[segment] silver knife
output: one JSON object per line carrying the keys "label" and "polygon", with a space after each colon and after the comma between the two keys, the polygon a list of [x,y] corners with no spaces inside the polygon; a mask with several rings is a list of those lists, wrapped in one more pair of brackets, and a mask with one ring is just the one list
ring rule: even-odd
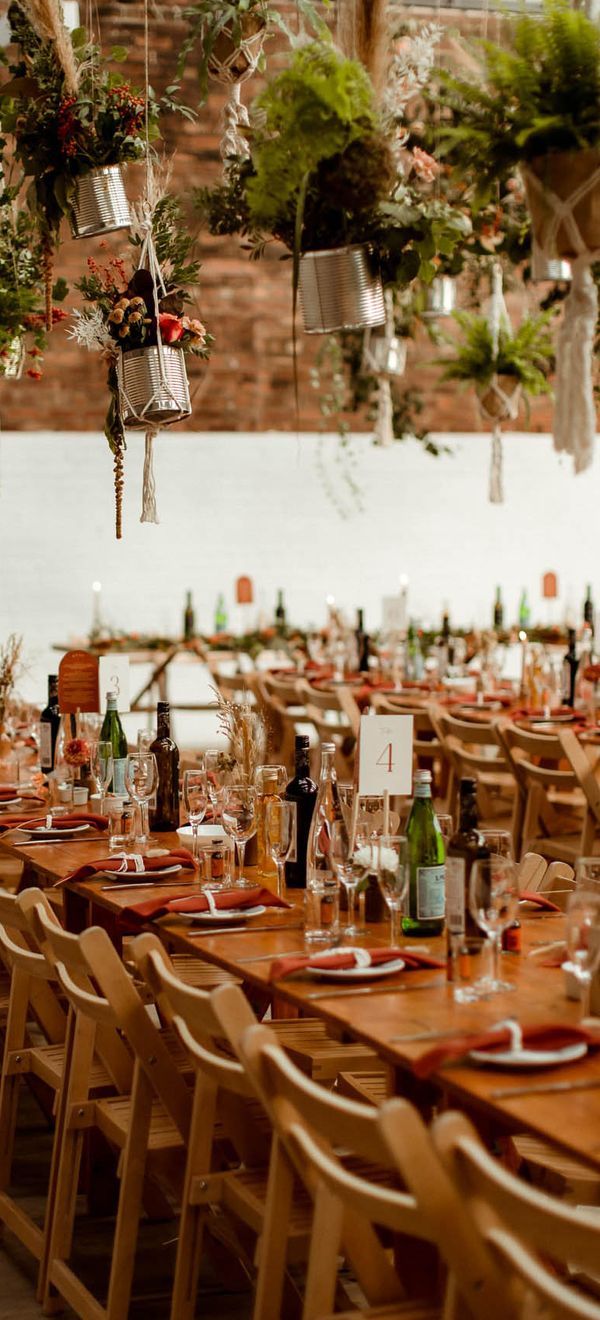
{"label": "silver knife", "polygon": [[490,1098],[499,1099],[547,1093],[557,1093],[600,1088],[600,1078],[596,1079],[589,1079],[572,1082],[566,1080],[513,1087],[505,1087],[496,1089],[490,1092]]}
{"label": "silver knife", "polygon": [[315,999],[334,998],[359,995],[380,994],[384,993],[391,994],[398,992],[404,992],[436,988],[446,984],[446,981],[438,980],[411,985],[403,983],[397,983],[385,986],[375,986],[347,987],[330,991],[322,990],[309,992],[304,998],[308,999]]}
{"label": "silver knife", "polygon": [[[194,930],[187,933],[189,938],[199,938],[214,935],[240,933],[251,935],[255,933],[268,931],[272,932],[304,930],[303,924],[299,923],[294,925],[265,925],[257,926],[247,925],[215,927],[202,930]],[[176,912],[171,912],[167,914],[171,918],[181,915]],[[274,958],[284,955],[275,953],[268,956]]]}

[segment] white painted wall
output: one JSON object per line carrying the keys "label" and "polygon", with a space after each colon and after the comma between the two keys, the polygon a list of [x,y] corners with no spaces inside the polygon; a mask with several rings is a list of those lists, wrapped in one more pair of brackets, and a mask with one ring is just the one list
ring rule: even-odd
{"label": "white painted wall", "polygon": [[[114,628],[178,633],[186,588],[193,591],[198,627],[210,630],[218,590],[225,592],[233,624],[239,621],[232,598],[236,576],[248,572],[255,584],[258,607],[271,616],[278,586],[284,587],[289,619],[301,624],[323,622],[327,592],[349,609],[363,604],[370,629],[380,624],[382,596],[397,591],[399,574],[408,574],[410,613],[426,622],[438,620],[445,599],[455,623],[488,622],[495,583],[501,583],[508,614],[514,617],[521,588],[528,587],[534,620],[549,618],[540,596],[542,572],[552,568],[559,574],[560,615],[569,597],[578,617],[586,581],[591,581],[600,606],[599,466],[575,479],[569,461],[558,458],[548,436],[519,434],[505,437],[505,505],[492,507],[487,500],[490,436],[447,436],[455,456],[432,460],[413,441],[378,451],[365,435],[353,441],[353,475],[362,496],[363,511],[352,510],[336,438],[288,434],[164,433],[156,443],[156,468],[160,526],[139,525],[143,438],[131,434],[127,456],[123,541],[117,544],[113,534],[112,462],[104,437],[95,434],[23,432],[0,435],[0,639],[13,630],[24,634],[30,674],[22,685],[24,696],[41,696],[52,660],[51,643],[83,637],[91,624],[92,580],[101,580],[103,616]],[[343,520],[327,497],[319,466],[351,514]]]}

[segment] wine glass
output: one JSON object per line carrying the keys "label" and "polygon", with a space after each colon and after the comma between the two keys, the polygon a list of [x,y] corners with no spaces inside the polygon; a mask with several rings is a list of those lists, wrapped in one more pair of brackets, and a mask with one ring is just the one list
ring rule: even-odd
{"label": "wine glass", "polygon": [[380,840],[378,846],[378,881],[385,900],[390,911],[391,927],[391,944],[394,948],[399,946],[400,924],[402,910],[408,887],[409,875],[409,855],[407,837],[400,835],[385,835]]}
{"label": "wine glass", "polygon": [[492,856],[498,856],[503,857],[509,860],[513,860],[513,842],[511,832],[503,829],[487,828],[479,831],[483,840],[484,845]]}
{"label": "wine glass", "polygon": [[143,729],[139,729],[137,733],[137,751],[141,754],[148,753],[152,743],[155,739],[156,735],[154,731]]}
{"label": "wine glass", "polygon": [[241,784],[236,784],[223,788],[222,793],[222,820],[225,831],[233,840],[236,846],[239,872],[238,883],[240,887],[251,887],[254,882],[244,879],[243,871],[246,842],[256,831],[256,790],[252,787]]}
{"label": "wine glass", "polygon": [[332,865],[338,879],[345,889],[347,897],[347,921],[344,934],[355,939],[361,934],[361,930],[355,923],[355,905],[357,888],[361,880],[365,878],[366,870],[357,863],[356,856],[353,852],[351,837],[344,819],[334,821],[331,826],[330,847],[330,854]]}
{"label": "wine glass", "polygon": [[150,840],[148,816],[148,803],[158,783],[158,770],[155,756],[151,753],[143,753],[135,752],[128,755],[126,768],[125,781],[129,795],[140,809],[141,832],[136,838],[136,842],[140,844],[147,844]]}
{"label": "wine glass", "polygon": [[113,776],[113,748],[111,742],[106,740],[100,740],[91,747],[91,772],[102,800],[104,799]]}
{"label": "wine glass", "polygon": [[199,827],[205,816],[209,800],[208,795],[206,772],[200,769],[187,769],[184,774],[183,790],[184,802],[191,827],[193,840],[192,851],[194,857],[198,858],[198,833]]}
{"label": "wine glass", "polygon": [[284,865],[295,837],[296,827],[296,803],[271,796],[266,805],[265,818],[265,839],[268,850],[277,867],[277,895],[281,898],[285,897]]}
{"label": "wine glass", "polygon": [[493,961],[491,978],[482,978],[476,985],[477,990],[485,995],[514,990],[516,985],[499,980],[499,950],[502,931],[513,922],[517,914],[519,897],[518,888],[518,870],[511,858],[499,855],[493,855],[487,858],[476,860],[471,869],[469,896],[470,911],[476,924],[483,930],[491,941]]}
{"label": "wine glass", "polygon": [[211,748],[204,753],[204,762],[207,778],[207,787],[209,798],[213,811],[213,817],[216,824],[221,815],[222,807],[223,790],[231,776],[232,770],[232,762],[228,753],[220,749]]}
{"label": "wine glass", "polygon": [[566,939],[568,956],[582,989],[582,1017],[587,1017],[589,1012],[592,975],[600,957],[600,892],[596,890],[587,890],[578,888],[568,896],[566,911]]}
{"label": "wine glass", "polygon": [[575,887],[578,890],[584,890],[588,892],[600,894],[600,856],[595,857],[582,857],[577,860],[576,864]]}

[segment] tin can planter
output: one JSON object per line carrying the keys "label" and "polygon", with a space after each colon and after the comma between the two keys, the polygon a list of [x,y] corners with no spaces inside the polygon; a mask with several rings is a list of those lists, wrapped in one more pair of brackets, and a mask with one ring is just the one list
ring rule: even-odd
{"label": "tin can planter", "polygon": [[104,234],[117,230],[129,228],[131,221],[130,209],[125,191],[121,167],[116,165],[98,168],[83,176],[77,182],[77,190],[72,204],[71,225],[74,238],[87,238]]}
{"label": "tin can planter", "polygon": [[255,71],[261,54],[266,32],[266,24],[264,18],[254,13],[246,13],[241,18],[242,42],[235,44],[230,25],[226,24],[218,34],[207,62],[208,73],[218,81],[239,82],[243,81]]}
{"label": "tin can planter", "polygon": [[[528,206],[531,217],[534,239],[544,251],[563,259],[570,260],[584,253],[577,250],[571,227],[564,218],[558,225],[554,242],[552,238],[555,214],[554,197],[566,203],[600,168],[600,149],[588,148],[573,152],[555,152],[531,160],[522,170]],[[584,248],[591,253],[600,249],[600,180],[581,195],[572,208],[571,214]]]}
{"label": "tin can planter", "polygon": [[426,305],[422,316],[427,320],[450,316],[454,311],[456,304],[456,280],[449,276],[437,276],[427,288],[426,293]]}
{"label": "tin can planter", "polygon": [[167,426],[191,415],[189,387],[183,350],[164,345],[162,349],[164,372],[161,372],[161,362],[158,346],[152,346],[129,350],[121,353],[117,366],[123,424],[130,429],[143,429],[149,424],[156,426]]}
{"label": "tin can planter", "polygon": [[531,278],[533,282],[564,282],[571,281],[572,277],[571,265],[568,261],[558,258],[548,258],[534,240],[531,256]]}
{"label": "tin can planter", "polygon": [[494,388],[493,382],[486,386],[477,387],[477,395],[480,407],[485,416],[491,420],[496,421],[507,420],[516,418],[519,406],[521,391],[521,386],[519,381],[516,377],[507,375],[499,375],[495,378],[504,398]]}
{"label": "tin can planter", "polygon": [[347,329],[359,329],[385,324],[386,316],[381,278],[369,249],[364,245],[353,245],[342,248],[308,252],[301,257],[299,267],[299,291],[306,333],[327,333]]}
{"label": "tin can planter", "polygon": [[16,335],[15,337],[0,356],[0,377],[11,379],[19,379],[22,374],[25,357],[25,345],[23,339]]}

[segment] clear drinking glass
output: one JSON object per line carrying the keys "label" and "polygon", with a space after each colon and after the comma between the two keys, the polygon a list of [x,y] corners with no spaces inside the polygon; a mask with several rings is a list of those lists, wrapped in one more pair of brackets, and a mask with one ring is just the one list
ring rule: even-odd
{"label": "clear drinking glass", "polygon": [[349,832],[344,821],[333,821],[331,828],[330,854],[332,864],[338,879],[345,889],[347,897],[347,921],[344,934],[355,939],[361,932],[355,922],[355,905],[357,886],[365,874],[364,869],[356,864]]}
{"label": "clear drinking glass", "polygon": [[207,787],[209,798],[213,811],[213,819],[216,824],[221,816],[223,795],[224,788],[230,783],[233,771],[232,760],[228,753],[220,749],[211,748],[204,753],[204,762],[207,778]]}
{"label": "clear drinking glass", "polygon": [[511,924],[517,915],[519,898],[518,883],[518,869],[510,858],[498,854],[474,862],[471,871],[469,893],[469,907],[474,920],[486,934],[491,942],[493,960],[491,977],[476,983],[476,989],[484,995],[514,990],[516,985],[499,980],[499,956],[502,931]]}
{"label": "clear drinking glass", "polygon": [[568,956],[582,989],[582,1017],[588,1017],[592,976],[600,958],[600,891],[578,888],[568,897],[566,911],[566,939]]}
{"label": "clear drinking glass", "polygon": [[576,862],[575,889],[579,889],[600,894],[600,856],[596,857],[582,857]]}
{"label": "clear drinking glass", "polygon": [[103,801],[113,776],[113,750],[111,742],[100,740],[91,747],[91,772]]}
{"label": "clear drinking glass", "polygon": [[254,881],[244,879],[243,869],[246,843],[256,830],[256,790],[249,786],[236,784],[223,788],[222,793],[222,824],[227,834],[233,839],[237,851],[239,872],[238,883],[240,887],[252,887]]}
{"label": "clear drinking glass", "polygon": [[492,856],[498,856],[513,860],[513,840],[510,831],[502,829],[487,828],[479,831],[482,837],[485,846]]}
{"label": "clear drinking glass", "polygon": [[153,753],[141,753],[137,752],[129,754],[126,767],[125,782],[127,790],[131,798],[139,808],[140,812],[141,832],[136,838],[136,842],[140,844],[147,844],[150,840],[148,816],[148,803],[153,794],[158,782],[158,773],[156,759]]}
{"label": "clear drinking glass", "polygon": [[198,833],[199,827],[205,816],[209,801],[208,794],[206,772],[200,769],[189,769],[184,772],[183,791],[184,803],[192,830],[192,852],[194,857],[198,858]]}
{"label": "clear drinking glass", "polygon": [[409,876],[409,854],[407,837],[399,835],[386,835],[381,838],[377,849],[378,857],[378,881],[385,900],[390,911],[391,925],[391,947],[398,947],[403,907],[408,888]]}
{"label": "clear drinking glass", "polygon": [[295,836],[296,806],[295,802],[283,800],[278,797],[272,797],[266,802],[265,819],[265,839],[267,848],[277,867],[277,896],[285,898],[285,885],[284,866]]}

